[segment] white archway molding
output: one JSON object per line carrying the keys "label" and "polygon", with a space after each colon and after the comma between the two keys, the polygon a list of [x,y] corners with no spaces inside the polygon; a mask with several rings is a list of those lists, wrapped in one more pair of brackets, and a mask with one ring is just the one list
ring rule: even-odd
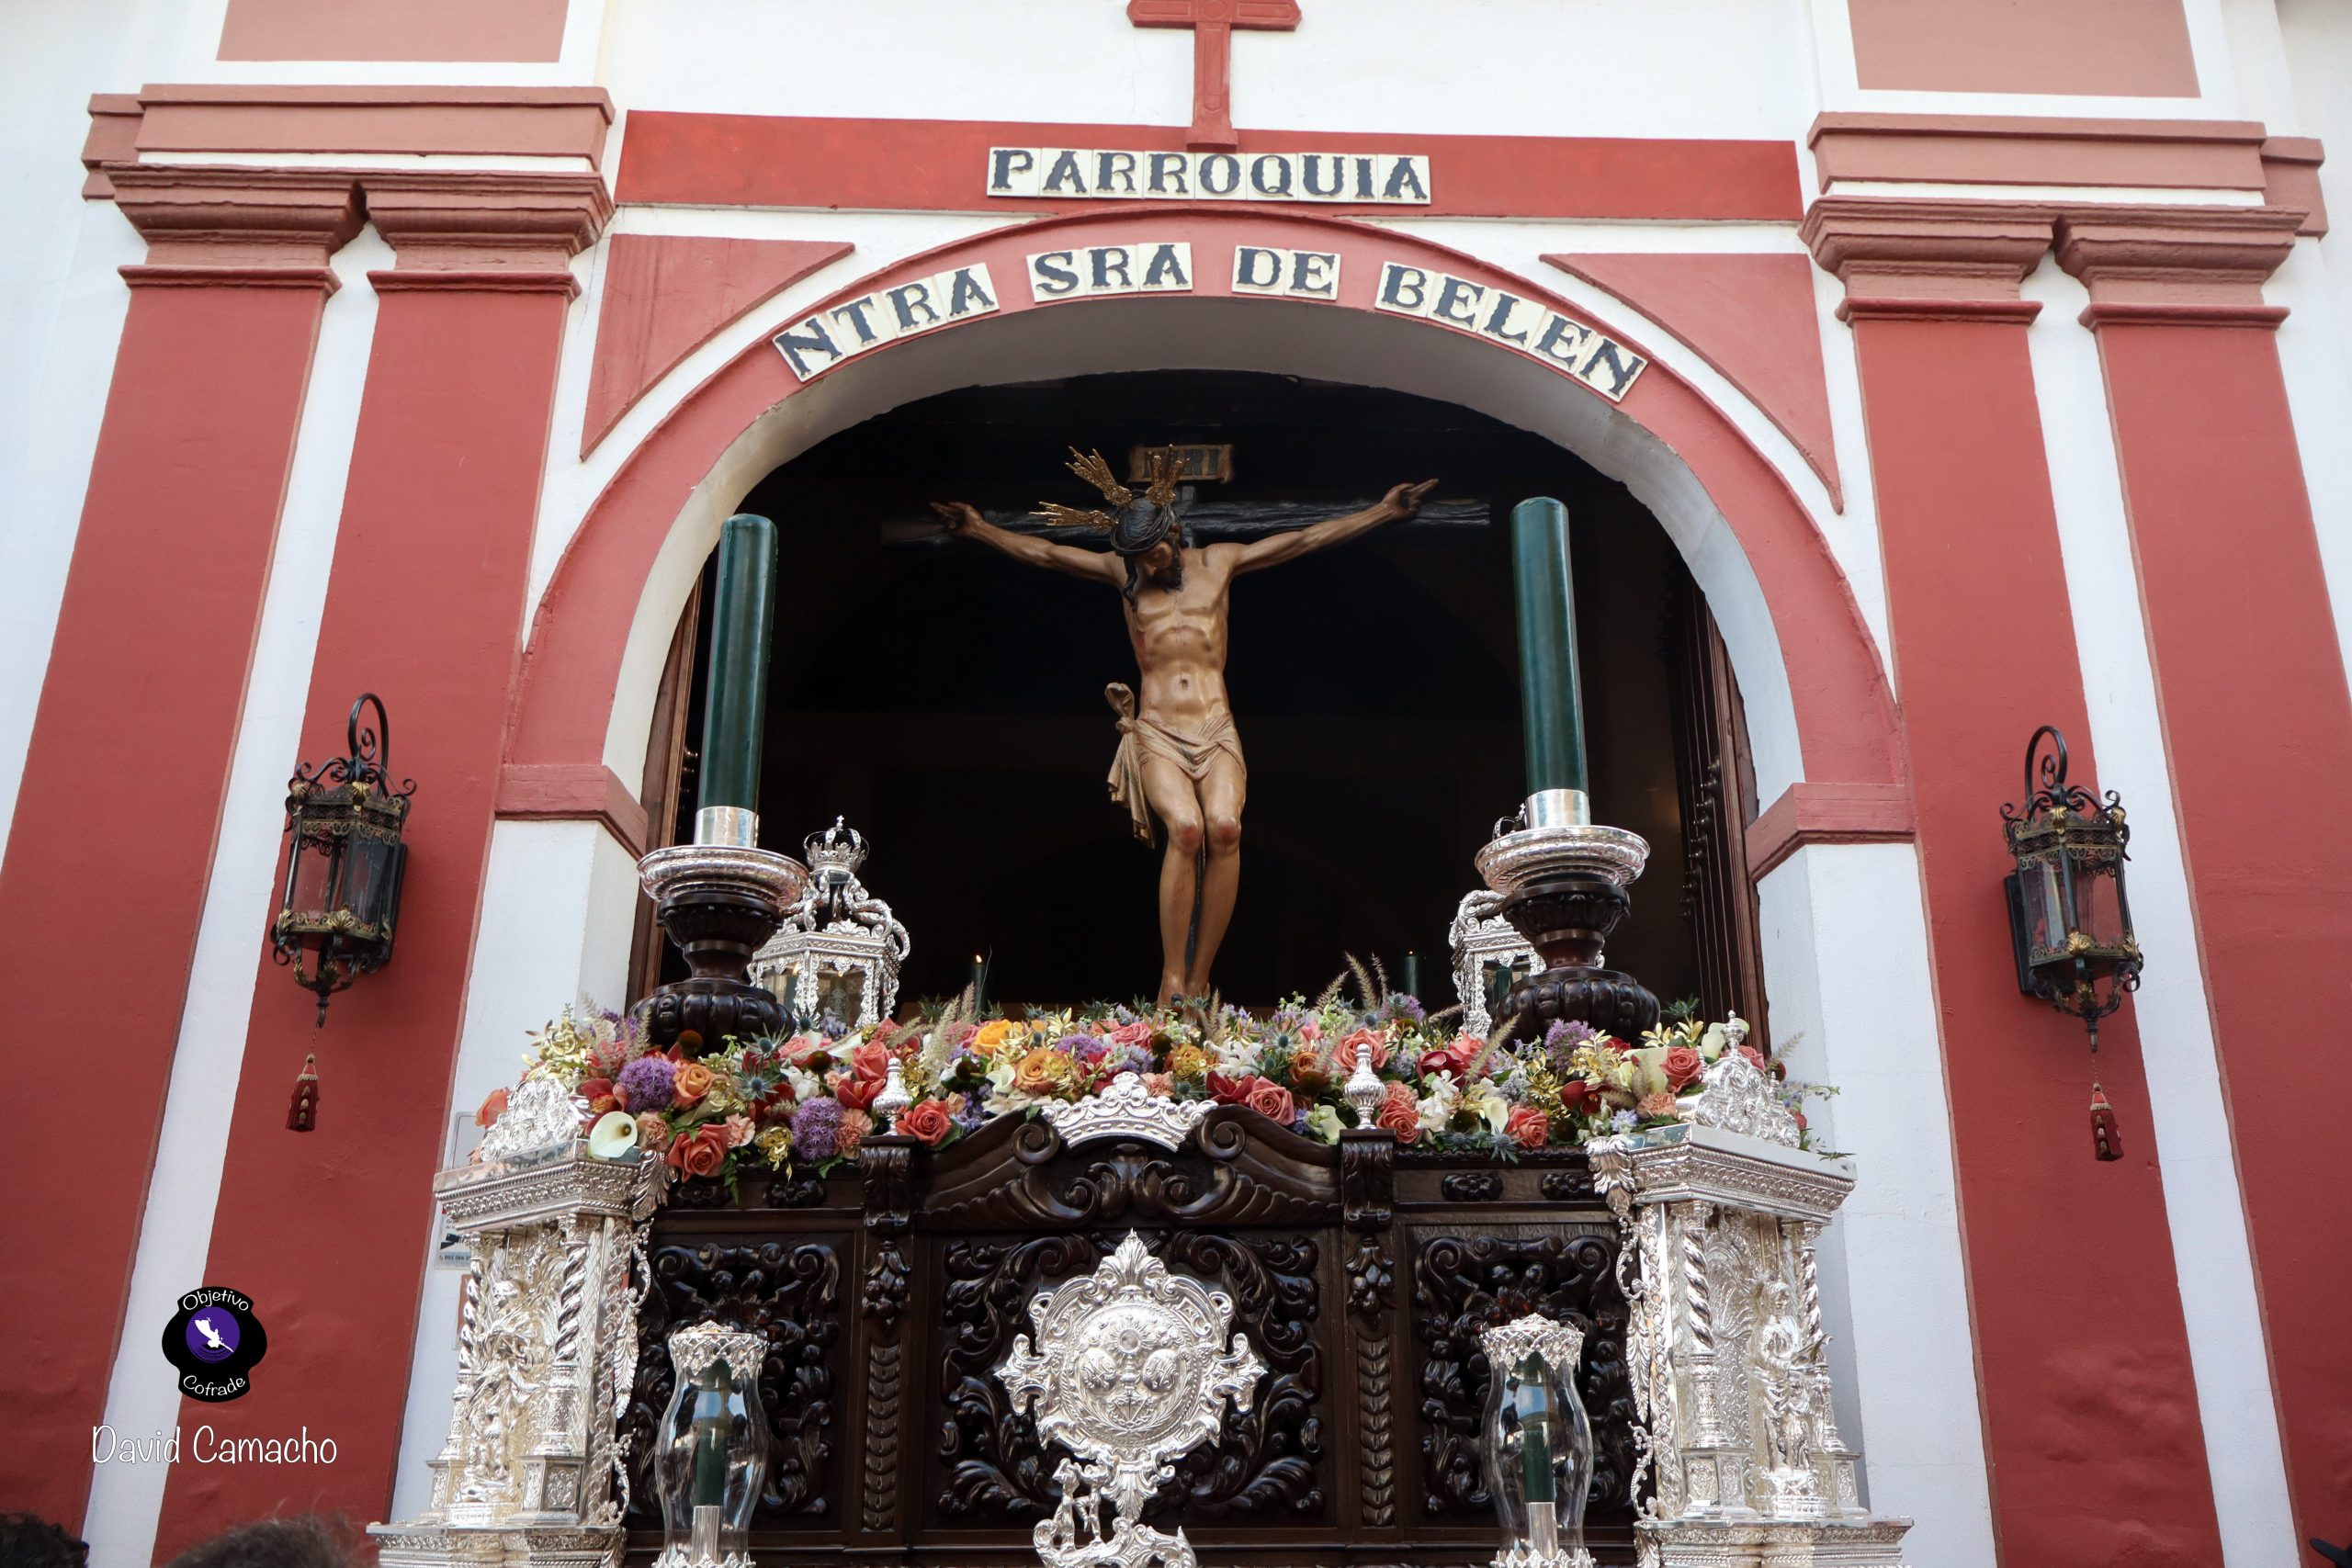
{"label": "white archway molding", "polygon": [[832,434],[910,401],[963,388],[1148,368],[1261,371],[1406,392],[1466,407],[1553,441],[1620,482],[1658,519],[1692,572],[1720,624],[1745,699],[1760,798],[1769,800],[1805,776],[1794,701],[1779,636],[1753,563],[1717,505],[1687,464],[1661,439],[1612,405],[1521,355],[1415,321],[1284,302],[1211,299],[1092,302],[1000,317],[913,339],[850,364],[771,407],[729,445],[685,502],[664,538],[635,610],[604,744],[604,761],[623,780],[640,775],[660,676],[678,615],[718,536],[718,525],[763,476]]}

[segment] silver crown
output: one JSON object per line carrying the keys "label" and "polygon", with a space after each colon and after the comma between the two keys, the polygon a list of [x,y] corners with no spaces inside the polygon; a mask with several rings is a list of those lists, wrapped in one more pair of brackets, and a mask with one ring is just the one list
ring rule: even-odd
{"label": "silver crown", "polygon": [[803,842],[808,863],[812,869],[824,870],[837,866],[853,874],[860,868],[868,852],[869,846],[862,835],[845,826],[845,818],[837,817],[835,823],[821,833],[812,833]]}

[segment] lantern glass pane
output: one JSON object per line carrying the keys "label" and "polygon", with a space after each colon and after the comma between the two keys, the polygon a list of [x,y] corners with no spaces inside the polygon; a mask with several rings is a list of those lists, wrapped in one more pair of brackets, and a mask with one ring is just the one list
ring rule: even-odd
{"label": "lantern glass pane", "polygon": [[2075,868],[2075,929],[2105,948],[2120,944],[2126,936],[2120,904],[2119,881],[2113,865],[2093,866],[2078,864]]}
{"label": "lantern glass pane", "polygon": [[375,929],[386,923],[394,889],[397,846],[380,840],[364,838],[355,840],[346,853],[344,895],[345,905],[360,923]]}
{"label": "lantern glass pane", "polygon": [[845,971],[820,970],[817,975],[816,1011],[820,1017],[832,1019],[850,1025],[860,1024],[864,996],[864,971],[852,967]]}
{"label": "lantern glass pane", "polygon": [[298,845],[288,904],[288,910],[304,919],[320,917],[336,908],[341,878],[342,840],[332,836],[305,836]]}
{"label": "lantern glass pane", "polygon": [[2019,883],[2030,950],[2037,954],[2063,951],[2068,939],[2068,910],[2059,869],[2054,860],[2038,860],[2021,866]]}

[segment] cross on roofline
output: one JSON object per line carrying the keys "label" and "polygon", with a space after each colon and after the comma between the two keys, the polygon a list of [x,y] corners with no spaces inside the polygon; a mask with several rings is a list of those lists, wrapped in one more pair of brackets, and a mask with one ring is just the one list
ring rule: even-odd
{"label": "cross on roofline", "polygon": [[1302,11],[1295,0],[1129,0],[1127,13],[1130,23],[1140,28],[1190,28],[1195,32],[1193,122],[1188,132],[1188,148],[1198,151],[1232,151],[1238,147],[1231,118],[1229,74],[1232,28],[1294,31],[1300,23]]}

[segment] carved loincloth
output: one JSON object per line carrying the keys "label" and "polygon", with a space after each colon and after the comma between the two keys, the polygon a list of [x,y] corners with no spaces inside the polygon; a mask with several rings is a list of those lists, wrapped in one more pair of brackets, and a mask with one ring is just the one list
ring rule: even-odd
{"label": "carved loincloth", "polygon": [[1147,845],[1155,841],[1142,771],[1148,756],[1171,761],[1196,783],[1204,778],[1213,759],[1221,752],[1239,765],[1244,761],[1230,712],[1220,715],[1206,734],[1197,738],[1184,736],[1139,716],[1133,689],[1116,682],[1105,687],[1105,698],[1119,716],[1117,726],[1121,738],[1107,780],[1112,802],[1129,810],[1136,837]]}

